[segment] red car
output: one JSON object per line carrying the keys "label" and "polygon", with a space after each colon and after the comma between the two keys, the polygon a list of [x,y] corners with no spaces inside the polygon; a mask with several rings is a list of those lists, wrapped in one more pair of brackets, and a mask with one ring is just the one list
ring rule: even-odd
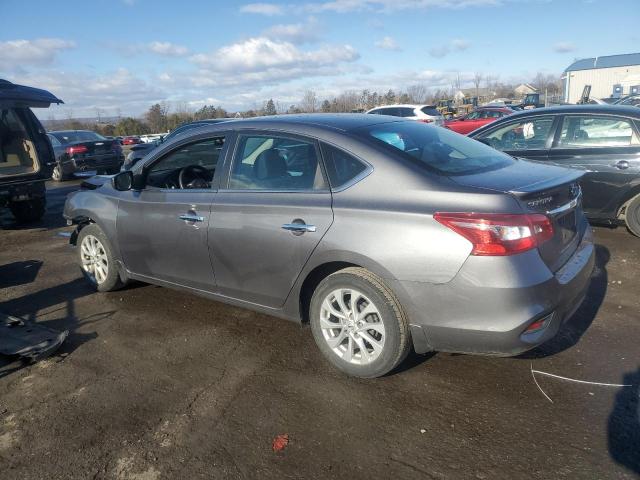
{"label": "red car", "polygon": [[481,107],[466,115],[456,119],[445,121],[445,128],[448,128],[458,133],[465,135],[479,128],[500,118],[514,113],[514,111],[507,107]]}
{"label": "red car", "polygon": [[122,139],[122,145],[133,145],[142,143],[142,142],[138,137],[132,136],[127,136]]}

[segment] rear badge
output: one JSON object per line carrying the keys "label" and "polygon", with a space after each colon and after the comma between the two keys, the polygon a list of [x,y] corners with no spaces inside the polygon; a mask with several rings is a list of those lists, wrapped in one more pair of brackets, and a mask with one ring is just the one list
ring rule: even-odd
{"label": "rear badge", "polygon": [[536,200],[530,201],[526,205],[530,208],[534,208],[542,206],[549,204],[553,201],[553,196],[548,196],[550,197],[544,197]]}

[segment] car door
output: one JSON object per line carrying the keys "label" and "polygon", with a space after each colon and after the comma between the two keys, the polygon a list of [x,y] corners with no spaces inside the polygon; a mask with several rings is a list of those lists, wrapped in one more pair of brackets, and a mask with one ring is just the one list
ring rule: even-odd
{"label": "car door", "polygon": [[583,205],[586,212],[592,217],[613,218],[634,181],[640,177],[640,138],[637,127],[631,119],[625,117],[587,114],[564,115],[549,155],[549,161],[559,165],[587,170],[581,181],[583,192]]}
{"label": "car door", "polygon": [[223,164],[229,134],[224,133],[213,135],[201,135],[184,139],[178,144],[155,154],[136,174],[140,176],[143,187],[139,190],[125,191],[119,203],[117,222],[118,239],[124,262],[128,270],[140,276],[206,291],[215,291],[215,279],[207,244],[212,202],[216,193],[216,182],[220,174],[217,167]]}
{"label": "car door", "polygon": [[553,134],[557,127],[558,119],[552,115],[542,115],[538,116],[529,116],[498,125],[483,132],[474,138],[510,155],[538,161],[546,161],[550,147],[553,141]]}
{"label": "car door", "polygon": [[214,201],[209,241],[219,294],[270,307],[278,307],[283,305],[294,283],[311,254],[333,221],[330,193],[321,161],[317,142],[309,138],[281,133],[254,132],[239,133],[233,157],[228,160],[228,173],[225,185],[219,189]]}

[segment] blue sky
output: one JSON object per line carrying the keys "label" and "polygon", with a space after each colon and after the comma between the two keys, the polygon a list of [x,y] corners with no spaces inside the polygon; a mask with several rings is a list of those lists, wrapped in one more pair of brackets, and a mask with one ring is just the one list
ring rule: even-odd
{"label": "blue sky", "polygon": [[[458,73],[468,87],[476,71],[508,83],[532,80],[537,72],[560,74],[574,59],[638,51],[640,11],[636,0],[619,0],[615,3],[602,0],[393,0],[230,1],[70,0],[57,2],[38,0],[0,0],[0,18],[4,19],[0,35],[0,78],[49,89],[67,102],[65,107],[52,107],[51,112],[59,119],[71,112],[75,116],[93,116],[98,108],[102,114],[140,115],[154,102],[167,101],[175,108],[193,108],[212,103],[231,110],[258,107],[271,97],[285,107],[300,100],[305,90],[313,88],[321,99],[351,89],[401,89],[417,83],[432,88],[449,88]],[[42,118],[50,113],[38,112]]]}

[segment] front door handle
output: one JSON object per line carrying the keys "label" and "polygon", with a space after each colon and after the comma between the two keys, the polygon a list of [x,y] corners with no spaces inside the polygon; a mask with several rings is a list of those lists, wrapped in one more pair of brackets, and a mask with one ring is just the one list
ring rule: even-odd
{"label": "front door handle", "polygon": [[287,230],[291,231],[295,234],[299,235],[306,232],[316,232],[316,226],[303,223],[290,223],[288,224],[283,224],[281,228]]}
{"label": "front door handle", "polygon": [[194,214],[183,214],[179,216],[179,219],[189,222],[203,222],[205,217]]}
{"label": "front door handle", "polygon": [[622,170],[627,169],[630,167],[629,162],[625,160],[620,160],[622,161],[618,161],[615,165],[615,167]]}

